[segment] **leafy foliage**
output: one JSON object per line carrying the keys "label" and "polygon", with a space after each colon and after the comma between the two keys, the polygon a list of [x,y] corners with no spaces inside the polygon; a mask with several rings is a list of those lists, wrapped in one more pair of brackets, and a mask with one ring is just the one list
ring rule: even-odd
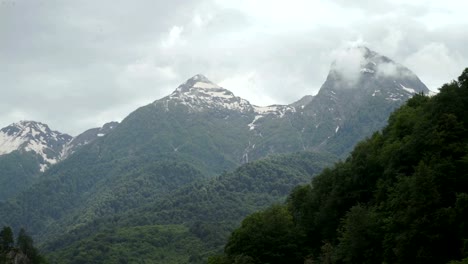
{"label": "leafy foliage", "polygon": [[[225,255],[212,258],[210,263],[236,263],[237,257],[248,258],[254,263],[263,263],[256,257],[283,253],[290,257],[288,263],[302,263],[306,260],[321,263],[443,263],[468,257],[468,230],[466,226],[468,203],[468,71],[467,68],[456,82],[444,85],[439,94],[431,98],[421,95],[416,95],[390,117],[387,127],[357,145],[345,162],[337,163],[332,169],[326,169],[308,185],[297,187],[290,195],[286,204],[289,216],[283,216],[284,220],[292,217],[293,222],[269,221],[261,217],[279,209],[272,208],[262,213],[257,213],[245,219],[242,226],[233,232],[225,248]],[[294,252],[282,251],[271,252],[253,239],[257,234],[264,237],[276,236],[269,248],[280,248],[284,246],[298,249]],[[300,239],[290,240],[275,240],[285,235],[286,231],[277,234],[275,230],[287,230]],[[276,224],[282,224],[273,230],[267,228]],[[242,245],[234,250],[232,245]]]}
{"label": "leafy foliage", "polygon": [[39,254],[38,250],[34,247],[32,238],[28,235],[24,229],[21,229],[19,232],[16,245],[14,242],[12,228],[5,226],[0,233],[0,263],[3,264],[24,263],[27,264],[43,264],[48,263],[43,256]]}

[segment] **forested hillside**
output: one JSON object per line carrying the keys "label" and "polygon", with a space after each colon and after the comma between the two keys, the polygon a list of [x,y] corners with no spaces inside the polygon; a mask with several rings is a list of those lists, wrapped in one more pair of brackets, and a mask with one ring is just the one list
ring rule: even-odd
{"label": "forested hillside", "polygon": [[433,97],[417,95],[391,115],[388,125],[381,131],[357,145],[347,159],[324,171],[309,184],[297,187],[289,196],[287,203],[271,207],[267,210],[255,213],[243,220],[241,227],[234,231],[224,249],[224,255],[210,258],[210,263],[305,263],[394,263],[446,263],[468,257],[468,229],[466,224],[468,217],[468,68],[457,80],[441,87],[439,94]]}
{"label": "forested hillside", "polygon": [[[159,261],[163,263],[204,263],[209,255],[220,251],[229,234],[240,221],[246,215],[275,203],[283,202],[288,194],[296,185],[305,183],[337,159],[333,156],[310,152],[278,156],[274,156],[267,159],[246,164],[233,171],[208,180],[194,182],[162,198],[144,201],[142,191],[136,190],[130,191],[142,203],[133,210],[118,214],[109,213],[86,224],[75,226],[67,233],[61,235],[57,234],[43,245],[43,249],[47,253],[52,263],[90,263],[99,259],[99,263],[114,263],[121,259],[132,261]],[[65,227],[58,226],[58,231]],[[133,206],[130,202],[129,207]]]}
{"label": "forested hillside", "polygon": [[0,155],[0,170],[2,174],[0,178],[0,201],[13,197],[33,184],[37,179],[40,173],[39,169],[40,165],[37,156],[31,153],[20,153],[20,151],[15,151],[5,155]]}

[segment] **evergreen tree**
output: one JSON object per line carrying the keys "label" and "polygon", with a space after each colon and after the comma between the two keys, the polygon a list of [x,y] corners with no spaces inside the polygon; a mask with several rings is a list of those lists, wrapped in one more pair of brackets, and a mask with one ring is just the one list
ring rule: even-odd
{"label": "evergreen tree", "polygon": [[6,226],[0,231],[0,251],[4,252],[8,251],[13,247],[14,243],[13,232],[11,228]]}

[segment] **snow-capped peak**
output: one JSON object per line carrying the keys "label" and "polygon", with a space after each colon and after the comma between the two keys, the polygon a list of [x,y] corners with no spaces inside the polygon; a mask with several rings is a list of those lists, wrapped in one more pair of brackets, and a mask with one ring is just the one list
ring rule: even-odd
{"label": "snow-capped peak", "polygon": [[39,122],[31,121],[20,121],[20,122],[12,124],[0,130],[0,155],[8,154],[16,150],[30,152],[34,152],[43,158],[41,162],[40,160],[41,171],[44,171],[49,165],[57,163],[61,158],[61,151],[64,145],[73,139],[70,135],[64,134],[56,131],[52,131],[47,125]]}
{"label": "snow-capped peak", "polygon": [[253,108],[248,101],[236,96],[230,91],[212,82],[206,77],[200,74],[197,74],[182,84],[170,95],[162,99],[155,102],[155,104],[163,104],[169,111],[169,103],[173,103],[187,106],[192,111],[202,111],[208,109],[226,109],[235,110],[243,112],[252,111]]}
{"label": "snow-capped peak", "polygon": [[198,74],[189,79],[184,83],[179,86],[176,90],[176,92],[185,92],[189,91],[194,88],[207,89],[217,89],[222,88],[208,79],[208,78],[201,74]]}

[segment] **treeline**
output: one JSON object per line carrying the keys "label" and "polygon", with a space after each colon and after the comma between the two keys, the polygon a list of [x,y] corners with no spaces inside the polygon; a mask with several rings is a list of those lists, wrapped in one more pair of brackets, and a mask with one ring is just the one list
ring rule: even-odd
{"label": "treeline", "polygon": [[210,258],[209,264],[232,263],[449,263],[468,263],[468,68],[457,80],[442,87],[439,94],[433,97],[416,95],[390,116],[388,125],[381,131],[357,145],[346,161],[335,164],[333,168],[325,170],[308,185],[299,186],[292,191],[285,203],[251,215],[244,219],[241,226],[232,233],[224,249],[224,254]]}
{"label": "treeline", "polygon": [[34,247],[32,238],[28,235],[24,229],[20,229],[17,239],[15,244],[13,231],[10,227],[6,226],[0,231],[0,264],[17,264],[15,263],[24,264],[46,264],[47,262],[44,257],[39,254],[38,250]]}

